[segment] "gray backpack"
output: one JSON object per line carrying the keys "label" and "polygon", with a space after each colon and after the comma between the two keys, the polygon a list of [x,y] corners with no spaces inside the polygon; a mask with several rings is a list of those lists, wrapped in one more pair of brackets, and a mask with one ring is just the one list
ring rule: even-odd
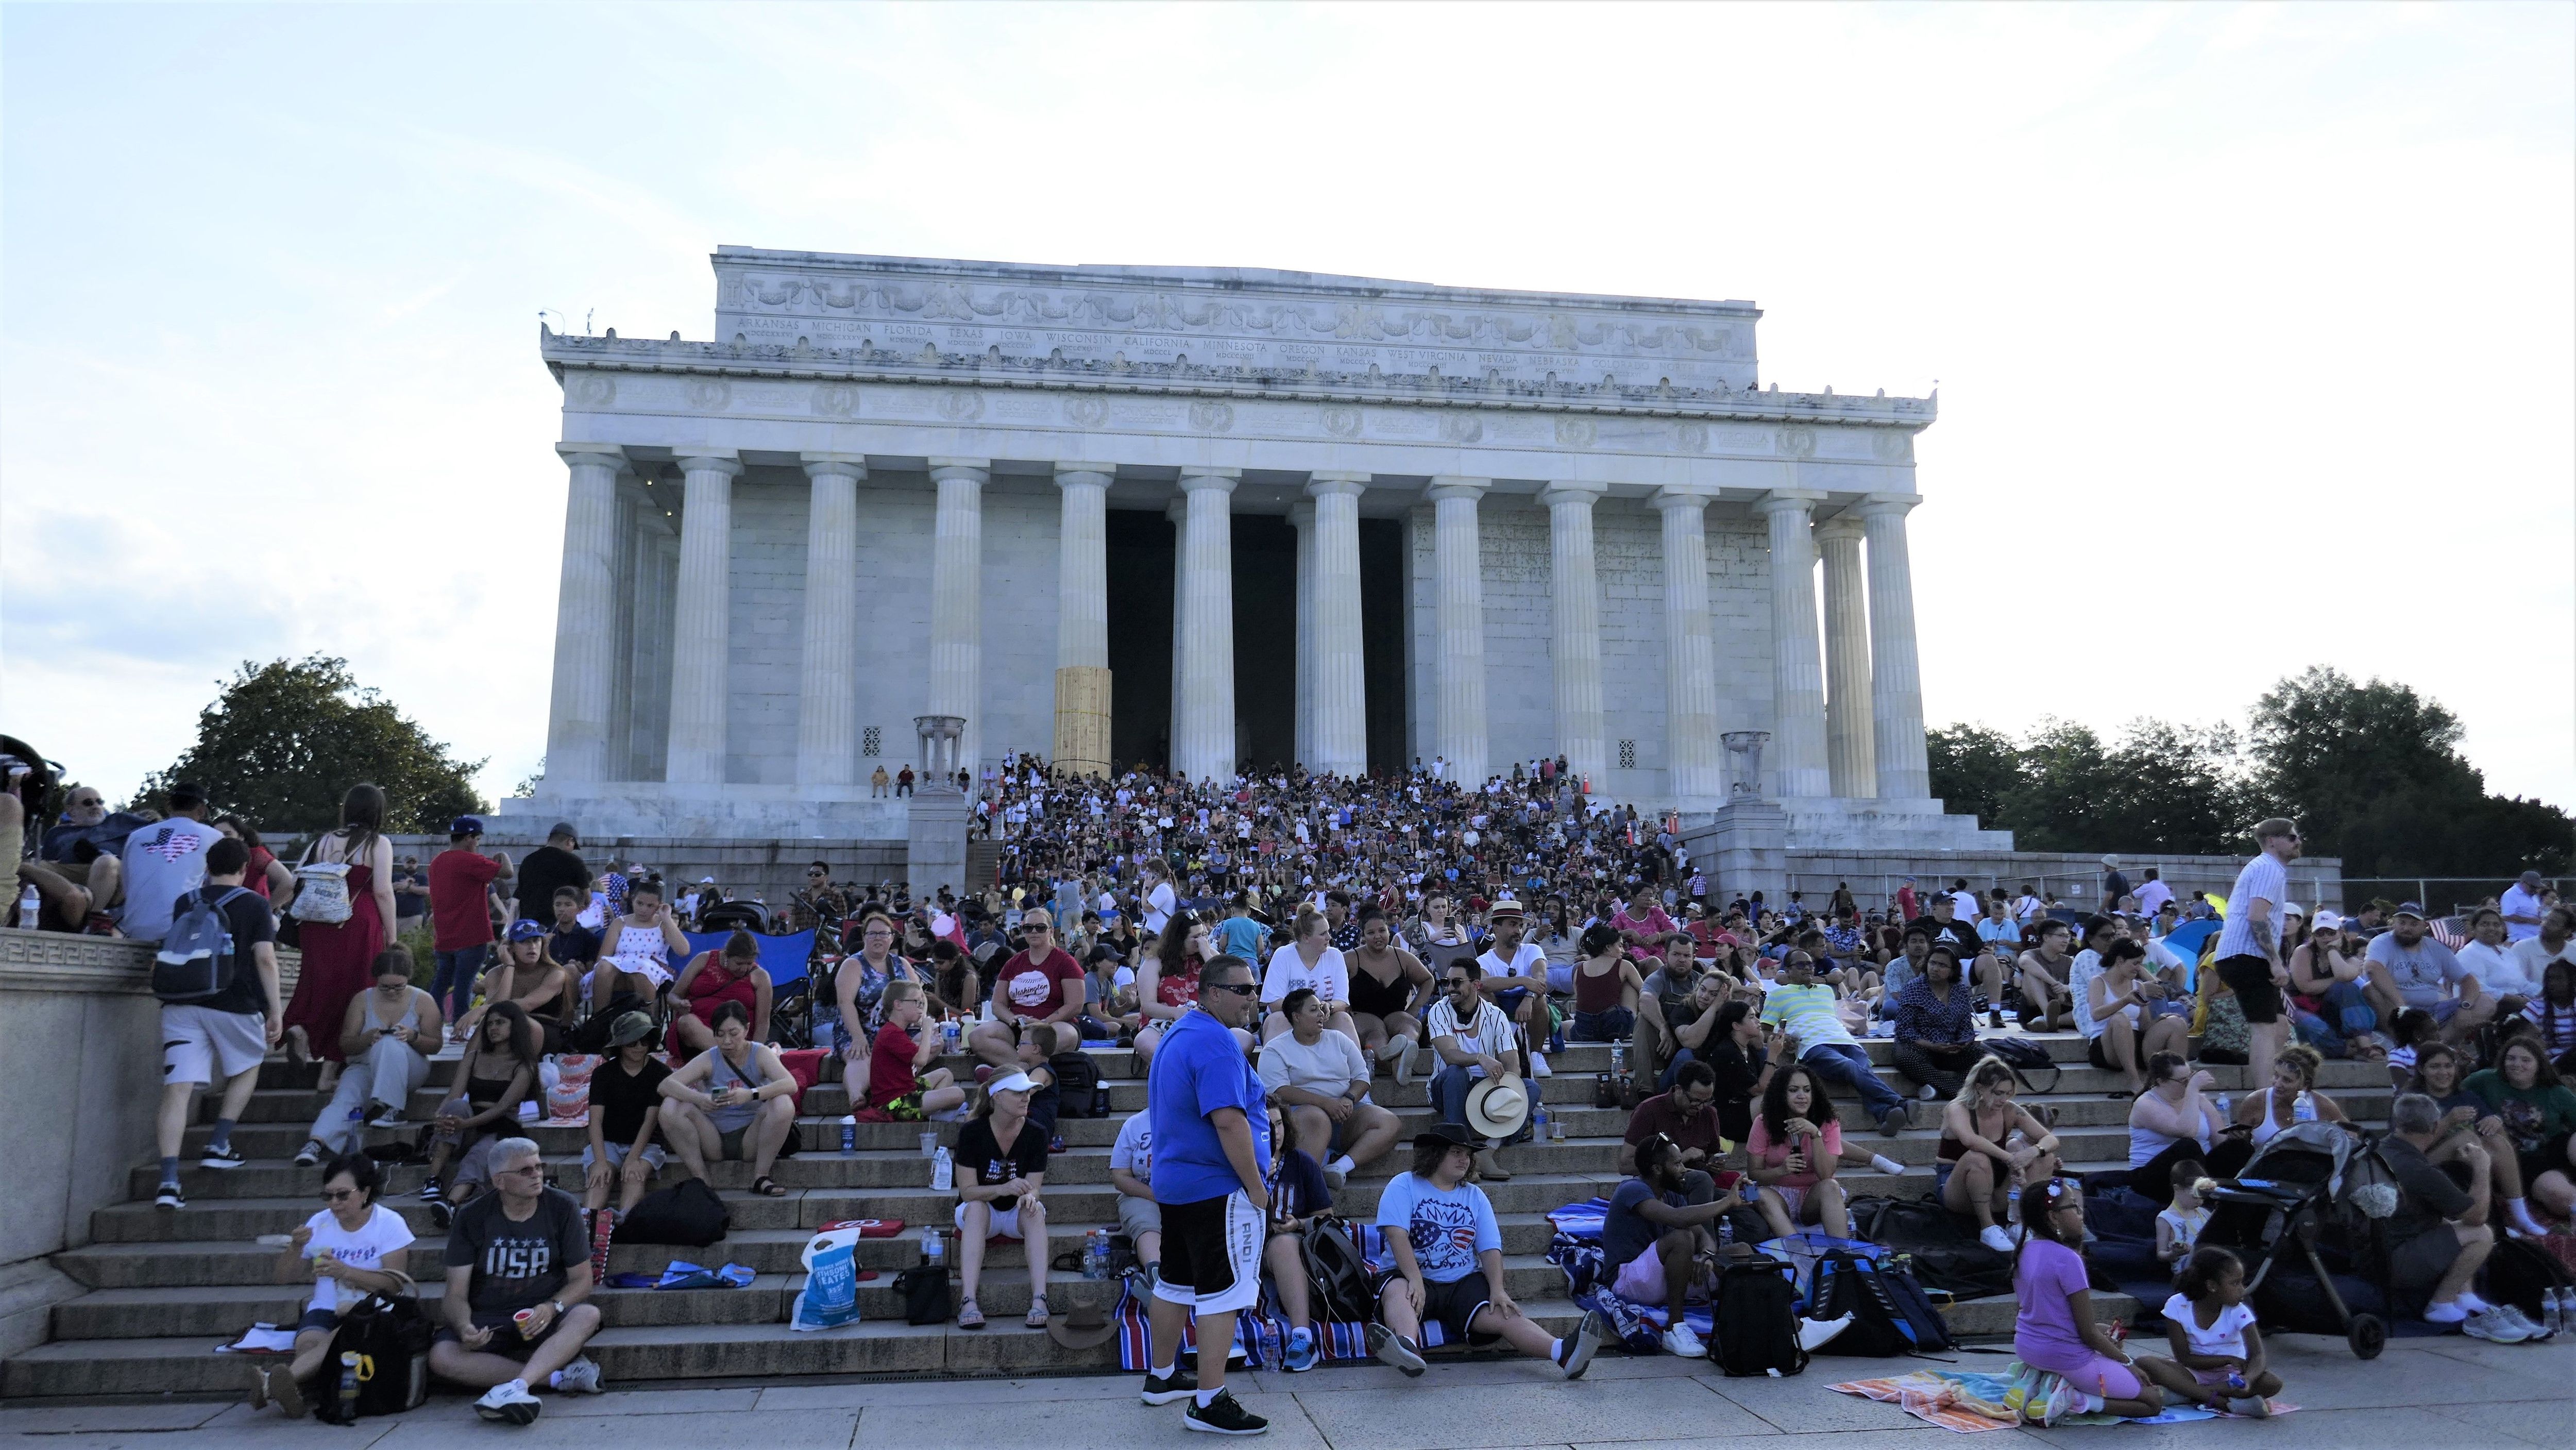
{"label": "gray backpack", "polygon": [[229,887],[222,897],[210,901],[202,887],[192,893],[192,903],[175,918],[157,954],[151,976],[152,991],[166,1004],[198,1003],[217,997],[232,987],[237,970],[237,956],[231,928],[223,906],[236,896],[252,894],[241,886]]}

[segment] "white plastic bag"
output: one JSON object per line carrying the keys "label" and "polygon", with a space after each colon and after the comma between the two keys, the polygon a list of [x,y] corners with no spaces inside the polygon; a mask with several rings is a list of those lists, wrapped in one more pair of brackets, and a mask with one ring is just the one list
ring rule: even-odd
{"label": "white plastic bag", "polygon": [[854,1225],[817,1232],[802,1251],[802,1260],[809,1277],[793,1303],[790,1328],[797,1331],[813,1331],[859,1323],[860,1315],[857,1300],[857,1270],[854,1246],[861,1236],[860,1227]]}

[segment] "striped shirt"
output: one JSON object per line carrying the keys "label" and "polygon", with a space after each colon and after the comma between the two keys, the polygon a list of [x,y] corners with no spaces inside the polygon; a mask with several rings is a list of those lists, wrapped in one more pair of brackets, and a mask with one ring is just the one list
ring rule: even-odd
{"label": "striped shirt", "polygon": [[2267,955],[2257,939],[2249,915],[2253,901],[2260,900],[2269,904],[2266,920],[2268,939],[2277,945],[2282,918],[2279,909],[2287,894],[2286,867],[2268,852],[2256,854],[2241,870],[2231,890],[2216,952],[2218,958]]}
{"label": "striped shirt", "polygon": [[[1435,1044],[1444,1037],[1455,1038],[1459,1047],[1468,1052],[1502,1057],[1512,1046],[1512,1026],[1502,1010],[1490,1002],[1481,1002],[1469,1021],[1462,1024],[1450,998],[1444,995],[1425,1014],[1425,1034]],[[1469,1067],[1470,1078],[1484,1076],[1481,1064]]]}

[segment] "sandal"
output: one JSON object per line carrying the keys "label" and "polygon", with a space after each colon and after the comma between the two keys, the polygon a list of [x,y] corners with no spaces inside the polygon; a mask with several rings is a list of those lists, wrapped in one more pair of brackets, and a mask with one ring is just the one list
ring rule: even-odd
{"label": "sandal", "polygon": [[1049,1307],[1045,1296],[1041,1294],[1034,1297],[1024,1321],[1029,1328],[1044,1328],[1048,1325],[1050,1317]]}
{"label": "sandal", "polygon": [[755,1179],[750,1186],[750,1193],[773,1198],[784,1198],[788,1190],[766,1174]]}
{"label": "sandal", "polygon": [[957,1326],[962,1330],[978,1330],[985,1327],[985,1319],[977,1303],[969,1298],[961,1304],[957,1318]]}

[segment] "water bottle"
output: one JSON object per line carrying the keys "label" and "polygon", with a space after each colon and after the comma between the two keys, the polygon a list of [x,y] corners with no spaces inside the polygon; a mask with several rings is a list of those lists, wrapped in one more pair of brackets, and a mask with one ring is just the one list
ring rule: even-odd
{"label": "water bottle", "polygon": [[25,885],[18,899],[16,924],[22,929],[34,930],[38,927],[41,897],[36,886],[31,882]]}
{"label": "water bottle", "polygon": [[931,1185],[932,1191],[944,1193],[954,1191],[954,1165],[952,1152],[944,1144],[933,1157]]}
{"label": "water bottle", "polygon": [[1719,1231],[1718,1235],[1721,1257],[1730,1256],[1734,1245],[1734,1232],[1731,1217],[1721,1215],[1718,1225]]}
{"label": "water bottle", "polygon": [[1550,1118],[1542,1104],[1535,1109],[1533,1117],[1533,1140],[1542,1142],[1550,1140]]}
{"label": "water bottle", "polygon": [[843,1115],[840,1121],[840,1151],[843,1156],[853,1156],[856,1150],[856,1133],[857,1121],[854,1115]]}
{"label": "water bottle", "polygon": [[1110,1116],[1111,1108],[1110,1090],[1105,1079],[1095,1083],[1092,1104],[1092,1117],[1104,1119]]}
{"label": "water bottle", "polygon": [[935,1268],[942,1267],[944,1263],[944,1239],[939,1229],[934,1224],[924,1224],[921,1231],[923,1264]]}
{"label": "water bottle", "polygon": [[1626,1045],[1622,1043],[1613,1043],[1611,1048],[1612,1072],[1615,1078],[1624,1077],[1626,1072]]}
{"label": "water bottle", "polygon": [[343,1352],[340,1357],[341,1370],[337,1394],[342,1423],[355,1423],[360,1384],[360,1356],[355,1350]]}
{"label": "water bottle", "polygon": [[958,1051],[960,1042],[960,1024],[952,1017],[942,1023],[942,1034],[944,1041],[944,1051],[952,1054]]}
{"label": "water bottle", "polygon": [[2229,1094],[2222,1092],[2217,1096],[2215,1104],[2218,1119],[2222,1127],[2232,1120],[2231,1098]]}
{"label": "water bottle", "polygon": [[2564,1330],[2576,1332],[2576,1321],[2571,1321],[2569,1316],[2576,1310],[2576,1291],[2549,1290],[2544,1295],[2541,1321],[2544,1327],[2553,1332]]}

